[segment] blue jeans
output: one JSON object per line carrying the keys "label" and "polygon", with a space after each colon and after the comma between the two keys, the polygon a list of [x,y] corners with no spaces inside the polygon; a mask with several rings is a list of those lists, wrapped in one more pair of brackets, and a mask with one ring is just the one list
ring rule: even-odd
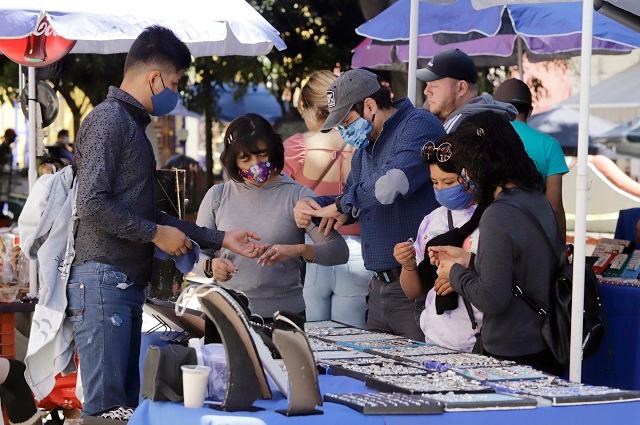
{"label": "blue jeans", "polygon": [[334,320],[365,329],[365,313],[367,306],[368,285],[371,279],[372,273],[364,268],[364,264],[361,252],[360,238],[355,236],[343,236],[349,248],[349,259],[347,264],[334,266],[322,266],[307,262],[305,282],[303,291],[307,321]]}
{"label": "blue jeans", "polygon": [[145,300],[145,291],[143,287],[133,284],[126,275],[113,266],[92,261],[71,267],[71,272],[67,287],[67,317],[73,324],[74,338],[80,366],[80,374],[84,396],[82,415],[94,415],[118,406],[137,407],[139,388],[139,359],[142,318],[142,306]]}

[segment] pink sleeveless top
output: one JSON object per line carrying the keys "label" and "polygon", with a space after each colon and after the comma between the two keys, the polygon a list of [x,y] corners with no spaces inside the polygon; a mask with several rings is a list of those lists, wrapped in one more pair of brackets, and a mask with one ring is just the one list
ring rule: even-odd
{"label": "pink sleeveless top", "polygon": [[[336,196],[342,193],[342,189],[345,183],[343,176],[343,171],[345,167],[350,167],[350,163],[353,152],[339,152],[339,148],[308,148],[305,143],[305,139],[303,134],[298,133],[290,137],[284,141],[285,155],[285,164],[283,172],[301,184],[307,187],[312,188],[316,181],[307,178],[303,175],[303,171],[307,152],[312,151],[322,151],[331,153],[331,160],[340,155],[332,167],[338,167],[340,177],[337,182],[328,182],[322,181],[313,189],[316,194],[320,196]],[[344,235],[360,236],[360,232],[359,223],[343,227],[338,231]]]}

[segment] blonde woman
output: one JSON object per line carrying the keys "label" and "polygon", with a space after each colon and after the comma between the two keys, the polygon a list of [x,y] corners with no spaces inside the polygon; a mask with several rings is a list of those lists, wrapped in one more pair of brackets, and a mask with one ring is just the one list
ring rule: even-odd
{"label": "blonde woman", "polygon": [[[298,109],[308,129],[306,133],[293,135],[284,142],[285,150],[285,166],[283,171],[298,182],[312,189],[318,195],[334,195],[341,192],[351,169],[351,159],[355,151],[354,147],[346,144],[336,129],[324,134],[319,131],[328,114],[326,89],[338,77],[328,70],[314,71],[302,89],[298,103]],[[307,264],[304,291],[307,321],[326,320],[334,320],[364,328],[365,322],[366,299],[371,273],[365,269],[361,253],[359,224],[341,227],[340,231],[348,245],[350,252],[348,264],[335,266],[320,266],[316,264]]]}

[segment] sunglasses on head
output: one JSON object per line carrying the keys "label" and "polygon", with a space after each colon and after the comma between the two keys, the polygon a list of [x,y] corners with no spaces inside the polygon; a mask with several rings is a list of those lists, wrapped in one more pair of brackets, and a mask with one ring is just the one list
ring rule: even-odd
{"label": "sunglasses on head", "polygon": [[433,156],[440,162],[446,162],[453,156],[451,144],[447,142],[443,143],[436,147],[435,143],[430,141],[425,144],[422,148],[422,156],[430,160]]}

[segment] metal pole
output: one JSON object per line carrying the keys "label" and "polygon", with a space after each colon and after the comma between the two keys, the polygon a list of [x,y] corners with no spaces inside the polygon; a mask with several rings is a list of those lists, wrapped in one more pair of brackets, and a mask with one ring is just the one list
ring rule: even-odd
{"label": "metal pole", "polygon": [[517,45],[517,60],[518,70],[520,74],[520,80],[525,81],[524,77],[523,58],[523,47],[522,43],[523,43],[520,37],[517,37],[516,41]]}
{"label": "metal pole", "polygon": [[[36,80],[34,67],[28,67],[28,112],[29,120],[28,132],[29,136],[28,143],[28,172],[29,190],[31,190],[37,179],[36,153],[37,147],[37,131],[36,96]],[[29,295],[33,296],[37,296],[38,290],[38,269],[36,260],[30,260],[29,265]]]}
{"label": "metal pole", "polygon": [[570,360],[569,379],[574,382],[581,382],[584,293],[585,260],[586,250],[586,221],[588,189],[587,173],[588,151],[588,133],[591,69],[593,18],[593,0],[583,0],[582,25],[581,68],[580,111],[578,142],[576,203],[573,278],[571,325]]}
{"label": "metal pole", "polygon": [[419,0],[411,0],[410,23],[409,55],[408,72],[408,91],[407,96],[411,103],[415,105],[416,93],[416,75],[417,63],[418,41],[419,4]]}

